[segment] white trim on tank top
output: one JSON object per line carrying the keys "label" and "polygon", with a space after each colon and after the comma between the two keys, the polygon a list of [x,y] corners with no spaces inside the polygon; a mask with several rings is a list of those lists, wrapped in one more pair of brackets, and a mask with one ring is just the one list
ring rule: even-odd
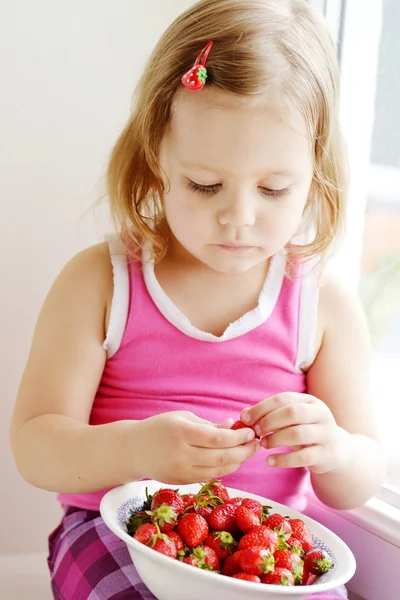
{"label": "white trim on tank top", "polygon": [[[259,297],[258,306],[228,326],[223,335],[219,336],[197,329],[170,299],[159,284],[154,271],[154,264],[151,258],[151,247],[145,246],[143,253],[143,277],[148,292],[158,309],[168,321],[187,336],[204,341],[221,342],[236,338],[256,328],[268,319],[277,302],[284,278],[286,265],[286,254],[277,254],[272,257],[269,271]],[[114,288],[108,330],[103,346],[109,359],[116,353],[120,346],[127,322],[129,307],[129,276],[128,261],[120,238],[114,235],[107,238],[113,270]],[[313,362],[315,355],[315,339],[317,318],[318,291],[317,270],[311,267],[303,276],[302,281],[299,321],[299,335],[296,368],[300,371]]]}

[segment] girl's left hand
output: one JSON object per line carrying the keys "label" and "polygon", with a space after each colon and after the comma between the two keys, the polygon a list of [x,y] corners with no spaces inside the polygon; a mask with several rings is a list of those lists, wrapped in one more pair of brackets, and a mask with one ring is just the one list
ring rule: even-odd
{"label": "girl's left hand", "polygon": [[351,457],[351,434],[338,426],[332,413],[326,404],[317,398],[311,395],[292,392],[285,392],[266,399],[251,407],[243,410],[240,417],[242,421],[255,429],[256,434],[263,437],[261,444],[266,450],[284,446],[291,447],[293,451],[283,454],[271,454],[267,460],[269,465],[281,468],[308,467],[310,471],[320,474],[345,467]]}

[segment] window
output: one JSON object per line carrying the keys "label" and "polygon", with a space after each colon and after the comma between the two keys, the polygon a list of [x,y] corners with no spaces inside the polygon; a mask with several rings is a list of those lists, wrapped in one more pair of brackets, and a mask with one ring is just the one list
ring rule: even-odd
{"label": "window", "polygon": [[370,160],[363,245],[361,280],[361,296],[369,323],[374,350],[373,389],[382,437],[385,441],[389,462],[388,483],[400,490],[400,449],[397,417],[400,413],[400,388],[399,383],[400,361],[400,106],[398,100],[400,93],[400,82],[398,76],[400,69],[400,40],[398,33],[400,26],[400,5],[398,0],[383,0],[383,20],[378,63],[374,121]]}
{"label": "window", "polygon": [[310,2],[324,11],[338,45],[342,82],[342,123],[349,150],[351,173],[349,212],[346,238],[339,254],[332,264],[332,268],[348,287],[359,293],[368,319],[374,351],[372,378],[372,388],[378,422],[389,463],[387,483],[383,492],[384,499],[400,506],[400,448],[397,422],[400,411],[400,388],[398,381],[400,370],[400,105],[398,101],[400,86],[398,75],[400,71],[400,5],[398,0],[370,0],[361,4],[350,0],[326,0]]}

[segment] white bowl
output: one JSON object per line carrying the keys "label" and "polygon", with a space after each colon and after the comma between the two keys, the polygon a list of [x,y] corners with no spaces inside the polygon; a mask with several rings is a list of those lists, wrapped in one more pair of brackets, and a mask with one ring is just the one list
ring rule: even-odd
{"label": "white bowl", "polygon": [[146,480],[131,483],[115,488],[107,493],[101,501],[100,510],[102,518],[111,531],[126,543],[133,562],[142,580],[158,600],[204,600],[204,598],[217,598],[221,600],[256,600],[262,598],[270,600],[282,600],[293,598],[306,600],[311,595],[333,589],[349,581],[354,574],[356,566],[355,559],[350,549],[338,536],[314,520],[286,506],[256,495],[227,487],[230,497],[238,496],[252,498],[273,507],[273,511],[295,518],[302,518],[313,536],[313,545],[325,549],[335,565],[312,586],[281,586],[258,584],[236,579],[196,568],[165,556],[144,545],[127,534],[125,525],[131,513],[141,509],[145,498],[146,486],[151,494],[163,487],[179,488],[180,493],[190,493],[199,491],[199,484],[179,486],[169,486],[153,480]]}

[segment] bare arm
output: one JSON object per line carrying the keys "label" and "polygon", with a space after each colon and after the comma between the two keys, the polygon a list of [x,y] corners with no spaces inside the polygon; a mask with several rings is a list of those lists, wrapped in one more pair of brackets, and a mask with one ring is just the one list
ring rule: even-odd
{"label": "bare arm", "polygon": [[127,478],[127,474],[121,472],[122,465],[116,460],[123,448],[125,436],[121,434],[127,425],[121,422],[99,427],[92,427],[88,425],[91,408],[104,367],[106,356],[102,345],[104,340],[107,305],[112,295],[112,270],[107,246],[103,244],[81,252],[65,267],[56,280],[45,301],[37,323],[29,359],[21,382],[11,427],[11,443],[17,465],[22,475],[32,484],[51,490],[75,492],[87,491],[119,483]]}
{"label": "bare arm", "polygon": [[311,479],[314,490],[321,501],[334,508],[341,509],[353,508],[362,504],[376,493],[382,484],[385,471],[385,463],[374,420],[369,386],[370,376],[371,349],[367,323],[359,301],[344,290],[332,279],[328,279],[321,289],[319,315],[324,333],[320,350],[314,363],[309,370],[307,376],[308,393],[322,400],[330,409],[338,426],[350,434],[349,460],[342,468],[323,474],[311,473]]}
{"label": "bare arm", "polygon": [[84,493],[111,487],[143,477],[148,477],[176,484],[190,483],[223,476],[234,471],[256,451],[258,445],[251,429],[234,431],[220,429],[188,412],[178,411],[155,416],[141,421],[123,420],[103,425],[88,425],[92,406],[104,368],[106,357],[103,345],[106,327],[107,314],[113,291],[112,269],[107,245],[103,244],[86,250],[75,257],[63,270],[55,282],[43,306],[36,328],[29,358],[20,386],[11,426],[11,444],[17,466],[22,476],[31,484],[48,490],[69,493]]}

